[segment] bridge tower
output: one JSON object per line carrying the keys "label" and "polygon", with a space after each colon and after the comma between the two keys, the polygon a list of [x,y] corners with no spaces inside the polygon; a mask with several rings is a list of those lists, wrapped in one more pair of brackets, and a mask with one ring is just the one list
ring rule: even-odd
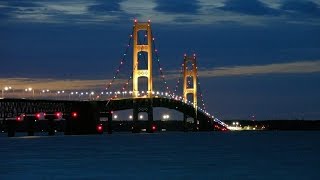
{"label": "bridge tower", "polygon": [[[133,34],[133,98],[139,98],[139,90],[138,83],[139,77],[146,77],[148,80],[148,85],[147,94],[146,98],[151,98],[153,90],[152,67],[152,35],[151,31],[150,20],[147,22],[138,22],[135,19],[134,23]],[[153,114],[152,99],[147,100],[147,103],[142,103],[137,99],[133,99],[133,127],[132,132],[139,132],[140,128],[138,125],[138,114],[141,112],[146,112],[148,115],[148,122],[147,132],[153,132],[152,128],[153,124]],[[138,58],[140,52],[147,52],[147,69],[139,69],[139,62]],[[146,44],[141,44],[138,42],[139,38],[139,31],[146,31],[147,40]]]}
{"label": "bridge tower", "polygon": [[[196,56],[194,53],[193,56],[187,56],[185,53],[184,57],[183,66],[183,97],[185,102],[187,103],[188,99],[188,94],[192,94],[193,96],[193,104],[195,111],[194,125],[194,130],[198,130],[199,129],[198,124],[199,126],[199,122],[197,119],[197,69]],[[184,124],[186,128],[187,115],[185,114],[184,114]],[[187,78],[192,78],[192,83],[193,84],[189,85],[188,80],[191,80]],[[191,62],[191,66],[187,66],[190,64]]]}
{"label": "bridge tower", "polygon": [[[152,97],[153,86],[152,73],[152,38],[150,22],[151,21],[138,23],[136,19],[134,22],[133,35],[133,97],[138,97],[138,81],[139,77],[144,77],[148,78],[148,88],[147,93],[148,93],[147,97]],[[139,69],[138,62],[139,64],[138,60],[139,52],[144,52],[148,53],[147,59],[148,65],[147,69]],[[147,44],[138,44],[138,32],[142,30],[145,30],[147,33]]]}

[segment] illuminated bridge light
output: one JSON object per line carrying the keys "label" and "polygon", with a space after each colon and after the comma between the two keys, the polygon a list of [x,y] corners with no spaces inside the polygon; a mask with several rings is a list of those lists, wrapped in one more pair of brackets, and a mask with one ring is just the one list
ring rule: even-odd
{"label": "illuminated bridge light", "polygon": [[152,127],[152,131],[155,131],[156,130],[156,126],[154,124]]}
{"label": "illuminated bridge light", "polygon": [[103,132],[103,125],[102,124],[98,124],[96,128],[97,132],[100,134],[104,133]]}
{"label": "illuminated bridge light", "polygon": [[36,116],[37,119],[40,119],[41,116],[40,113],[37,113]]}
{"label": "illuminated bridge light", "polygon": [[72,112],[72,117],[75,118],[78,116],[77,112]]}

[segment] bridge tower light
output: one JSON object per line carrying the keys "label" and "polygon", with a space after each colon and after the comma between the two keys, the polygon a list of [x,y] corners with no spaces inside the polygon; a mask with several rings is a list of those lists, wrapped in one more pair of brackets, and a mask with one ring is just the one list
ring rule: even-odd
{"label": "bridge tower light", "polygon": [[[145,22],[138,22],[135,18],[134,22],[133,39],[133,79],[132,77],[133,83],[133,97],[139,97],[138,86],[138,81],[139,77],[146,77],[148,80],[148,85],[147,96],[145,97],[152,97],[153,86],[152,73],[152,42],[151,25],[150,27],[151,21]],[[144,52],[148,53],[147,59],[148,65],[147,69],[139,69],[138,63],[138,57],[140,53],[140,52]],[[147,33],[147,44],[138,44],[138,32],[142,30],[145,30]]]}

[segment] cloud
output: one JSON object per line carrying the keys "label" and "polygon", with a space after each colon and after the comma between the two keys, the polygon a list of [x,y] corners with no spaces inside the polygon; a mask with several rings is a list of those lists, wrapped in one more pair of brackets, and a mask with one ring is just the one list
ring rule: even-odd
{"label": "cloud", "polygon": [[199,70],[198,72],[200,77],[211,77],[232,76],[248,76],[266,74],[292,74],[311,73],[315,73],[320,72],[320,60],[316,61],[295,62],[276,64],[256,65],[242,66],[226,67],[212,68],[214,69]]}
{"label": "cloud", "polygon": [[83,90],[100,88],[101,89],[105,87],[106,87],[107,80],[65,80],[51,79],[21,78],[8,78],[4,79],[0,79],[0,83],[3,84],[14,87],[14,89],[22,89],[22,90],[26,88],[31,87],[36,90],[48,89],[53,90]]}
{"label": "cloud", "polygon": [[[274,64],[241,66],[225,67],[221,67],[209,69],[199,69],[198,72],[200,78],[224,77],[235,76],[250,76],[263,75],[278,74],[276,75],[285,74],[297,74],[320,73],[320,60],[313,61],[295,62]],[[104,90],[109,82],[111,82],[110,80],[96,79],[87,80],[73,79],[68,79],[64,80],[58,79],[32,78],[0,78],[0,84],[7,86],[12,86],[17,92],[22,90],[22,91],[26,88],[31,87],[39,92],[44,89],[49,89],[52,91],[64,90],[75,91]],[[166,71],[166,80],[171,81],[176,80],[181,76],[181,72],[173,71]],[[113,83],[111,90],[117,90],[121,88],[127,81],[127,79],[119,79]],[[153,81],[161,81],[159,78]]]}
{"label": "cloud", "polygon": [[69,24],[71,23],[75,24],[84,23],[100,23],[114,21],[118,21],[124,16],[128,16],[128,14],[122,12],[119,3],[122,2],[118,0],[106,1],[91,1],[87,0],[71,1],[65,1],[35,0],[33,1],[13,1],[9,3],[0,1],[0,17],[4,18],[12,22],[19,22],[54,23],[65,23]]}
{"label": "cloud", "polygon": [[109,0],[107,1],[102,1],[101,3],[89,6],[88,8],[89,12],[91,12],[101,14],[108,14],[114,12],[122,12],[120,5],[121,0]]}
{"label": "cloud", "polygon": [[278,11],[277,10],[270,7],[266,4],[261,2],[258,0],[227,0],[224,5],[225,6],[218,8],[225,11],[229,11],[243,14],[250,15],[277,15],[278,13]]}
{"label": "cloud", "polygon": [[310,1],[294,1],[290,0],[285,2],[281,5],[281,9],[286,11],[291,14],[293,13],[297,13],[305,15],[320,17],[320,7],[317,3]]}
{"label": "cloud", "polygon": [[173,21],[181,23],[187,23],[194,22],[198,21],[198,19],[190,17],[176,17]]}
{"label": "cloud", "polygon": [[154,22],[162,24],[189,24],[206,25],[230,23],[254,26],[268,25],[274,23],[281,23],[285,22],[290,23],[310,24],[320,25],[319,20],[314,17],[319,17],[319,0],[299,1],[271,0],[197,0],[190,0],[186,1],[176,0],[152,0],[154,1],[140,0],[131,1],[127,0],[80,0],[76,1],[58,0],[54,1],[48,0],[26,0],[22,1],[14,0],[10,1],[0,0],[0,24],[4,22],[25,23],[29,22],[36,23],[56,23],[72,25],[73,24],[106,24],[106,22],[114,23],[128,23],[129,19],[137,18],[143,21],[150,19]]}
{"label": "cloud", "polygon": [[161,12],[167,13],[178,14],[196,14],[198,13],[201,6],[197,0],[189,0],[185,1],[177,0],[156,0],[156,7],[154,7],[154,10]]}

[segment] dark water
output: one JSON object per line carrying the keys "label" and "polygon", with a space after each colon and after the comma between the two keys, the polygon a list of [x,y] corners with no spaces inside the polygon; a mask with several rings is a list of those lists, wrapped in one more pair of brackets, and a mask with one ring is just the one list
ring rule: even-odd
{"label": "dark water", "polygon": [[296,132],[283,132],[238,132],[182,133],[138,134],[122,134],[79,136],[66,136],[60,135],[52,137],[43,136],[7,138],[5,134],[1,134],[0,141],[0,179],[132,179],[272,179],[320,179],[320,131],[306,132],[302,131]]}

